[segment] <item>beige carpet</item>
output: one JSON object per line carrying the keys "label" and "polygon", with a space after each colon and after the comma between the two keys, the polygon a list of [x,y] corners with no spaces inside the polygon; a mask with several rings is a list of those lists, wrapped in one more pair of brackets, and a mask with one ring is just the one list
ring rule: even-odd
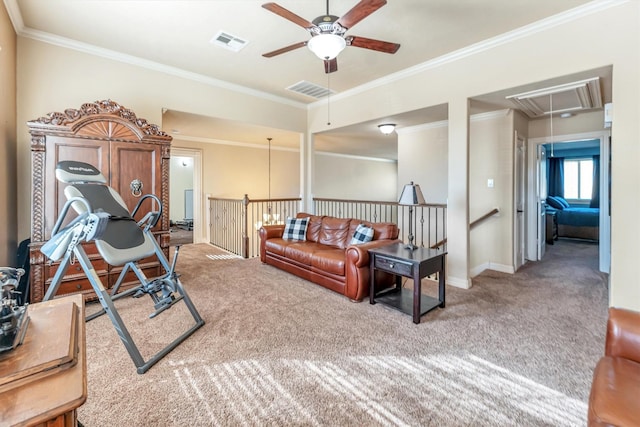
{"label": "beige carpet", "polygon": [[[410,317],[380,304],[354,303],[337,294],[254,260],[214,258],[220,251],[206,244],[186,245],[181,250],[177,271],[207,324],[142,376],[138,374],[109,320],[104,316],[88,323],[88,400],[79,410],[79,420],[86,426],[431,426],[584,426],[592,370],[603,351],[607,304],[606,278],[597,271],[597,245],[563,240],[550,247],[543,262],[526,264],[516,275],[487,272],[474,279],[474,287],[468,291],[447,286],[447,307],[423,316],[421,324],[413,325]],[[152,320],[145,318],[153,310],[150,298],[119,300],[116,305],[146,358],[184,330],[191,319],[182,303]],[[425,282],[425,292],[436,293],[436,286]]]}

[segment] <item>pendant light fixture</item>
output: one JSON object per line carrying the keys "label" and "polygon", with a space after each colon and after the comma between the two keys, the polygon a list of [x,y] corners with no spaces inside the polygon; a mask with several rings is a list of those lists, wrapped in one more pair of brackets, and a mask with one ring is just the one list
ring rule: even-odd
{"label": "pendant light fixture", "polygon": [[268,189],[267,208],[267,212],[262,214],[262,221],[256,221],[255,226],[256,230],[259,230],[262,225],[269,225],[278,224],[280,215],[278,214],[274,214],[272,209],[271,192],[271,144],[272,138],[268,136]]}

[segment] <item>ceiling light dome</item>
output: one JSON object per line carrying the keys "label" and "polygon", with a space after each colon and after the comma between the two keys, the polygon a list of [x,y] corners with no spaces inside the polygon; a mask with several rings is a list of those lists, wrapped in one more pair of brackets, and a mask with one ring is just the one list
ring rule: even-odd
{"label": "ceiling light dome", "polygon": [[394,130],[396,125],[394,124],[381,124],[377,126],[382,134],[388,135],[391,134]]}
{"label": "ceiling light dome", "polygon": [[338,35],[332,34],[319,34],[310,39],[307,44],[308,48],[318,57],[323,60],[330,60],[335,58],[346,46],[346,42],[344,38]]}

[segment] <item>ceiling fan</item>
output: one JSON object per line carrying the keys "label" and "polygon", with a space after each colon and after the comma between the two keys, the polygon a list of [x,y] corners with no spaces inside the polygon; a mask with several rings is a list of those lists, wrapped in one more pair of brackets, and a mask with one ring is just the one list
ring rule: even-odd
{"label": "ceiling fan", "polygon": [[331,73],[337,71],[337,55],[347,46],[352,46],[393,54],[400,48],[400,44],[355,36],[345,36],[347,30],[386,4],[387,0],[362,0],[340,18],[329,14],[329,0],[327,0],[326,14],[316,18],[311,22],[272,2],[263,4],[262,7],[308,30],[312,36],[310,40],[296,43],[262,55],[269,58],[307,45],[324,63],[325,73]]}

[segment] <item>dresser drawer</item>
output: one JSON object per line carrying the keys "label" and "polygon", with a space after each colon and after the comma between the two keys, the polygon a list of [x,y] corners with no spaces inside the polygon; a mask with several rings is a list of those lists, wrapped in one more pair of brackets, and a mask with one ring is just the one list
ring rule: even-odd
{"label": "dresser drawer", "polygon": [[412,264],[383,256],[377,255],[375,257],[375,261],[374,265],[376,269],[400,275],[411,276],[412,274]]}

